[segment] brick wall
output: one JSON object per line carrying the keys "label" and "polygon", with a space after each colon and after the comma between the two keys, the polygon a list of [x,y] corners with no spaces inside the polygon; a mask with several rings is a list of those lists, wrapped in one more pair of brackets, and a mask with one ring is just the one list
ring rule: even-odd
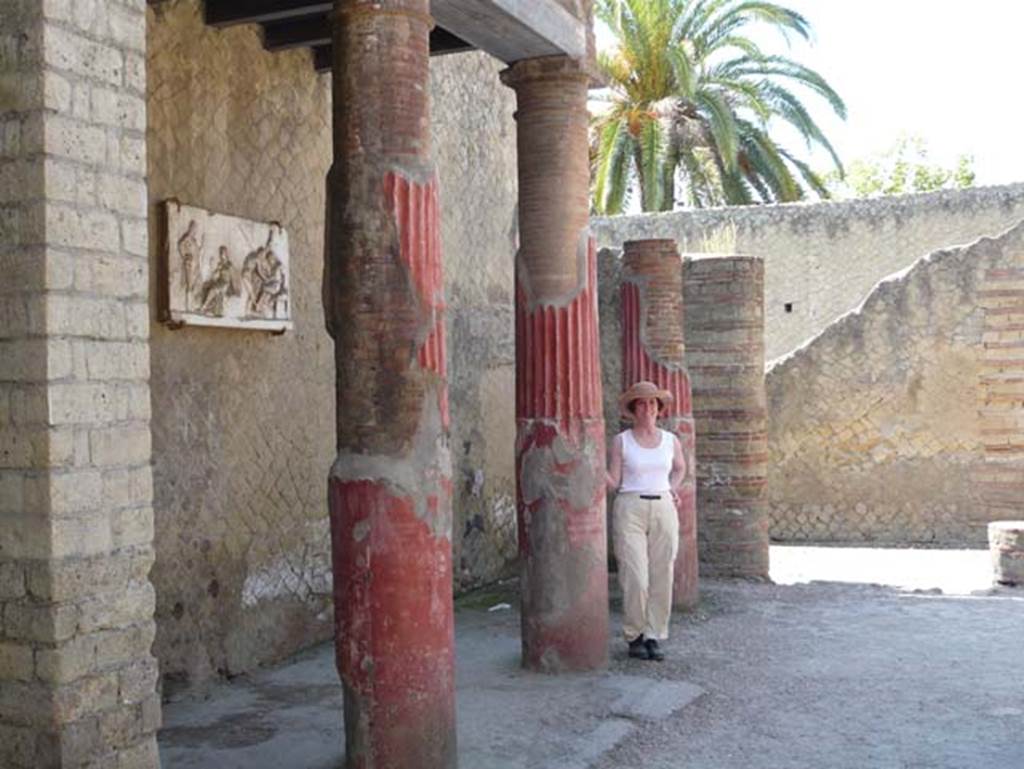
{"label": "brick wall", "polygon": [[620,248],[625,240],[648,238],[675,238],[681,251],[722,251],[757,255],[765,260],[765,312],[766,356],[769,361],[786,354],[813,337],[839,317],[856,307],[878,281],[936,249],[971,242],[981,236],[998,234],[1024,218],[1024,184],[1009,185],[848,201],[731,207],[595,218],[592,225],[599,247]]}
{"label": "brick wall", "polygon": [[0,83],[0,261],[6,278],[0,291],[0,532],[0,765],[13,767],[76,766],[92,761],[126,767],[157,766],[154,734],[159,722],[155,660],[149,655],[153,636],[152,541],[145,152],[145,24],[143,0],[49,3],[38,0],[11,0],[0,16],[0,55],[5,73]]}
{"label": "brick wall", "polygon": [[821,541],[896,545],[985,546],[988,520],[1021,517],[1024,468],[1021,425],[1024,406],[1020,355],[1022,315],[1020,272],[1024,250],[1024,224],[996,238],[933,253],[879,284],[860,306],[768,372],[771,461],[769,479],[773,538],[791,541]]}

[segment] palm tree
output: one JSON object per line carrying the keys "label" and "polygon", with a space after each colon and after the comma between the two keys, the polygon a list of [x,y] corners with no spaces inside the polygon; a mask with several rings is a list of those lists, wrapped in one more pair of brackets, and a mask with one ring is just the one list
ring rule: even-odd
{"label": "palm tree", "polygon": [[773,119],[794,126],[810,149],[815,144],[826,149],[841,174],[842,165],[830,143],[788,84],[800,85],[823,98],[839,117],[845,118],[845,105],[839,96],[817,72],[783,56],[767,54],[743,32],[749,23],[764,22],[778,30],[788,42],[790,33],[808,39],[810,26],[802,15],[773,3],[756,0],[595,0],[595,13],[617,37],[617,47],[598,54],[598,64],[608,83],[608,109],[592,120],[593,205],[596,213],[622,213],[635,181],[643,211],[672,210],[679,201],[691,206],[801,200],[808,188],[824,198],[829,195],[822,179],[806,163],[780,145],[768,134]]}

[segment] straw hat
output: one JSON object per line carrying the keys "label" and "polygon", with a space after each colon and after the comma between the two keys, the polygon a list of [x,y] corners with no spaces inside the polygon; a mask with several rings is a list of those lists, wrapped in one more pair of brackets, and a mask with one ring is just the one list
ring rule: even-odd
{"label": "straw hat", "polygon": [[646,398],[656,398],[659,403],[659,415],[664,412],[668,404],[672,402],[673,396],[669,391],[660,389],[653,383],[649,381],[639,381],[628,388],[619,398],[620,414],[626,418],[633,418],[634,414],[629,408],[634,400]]}

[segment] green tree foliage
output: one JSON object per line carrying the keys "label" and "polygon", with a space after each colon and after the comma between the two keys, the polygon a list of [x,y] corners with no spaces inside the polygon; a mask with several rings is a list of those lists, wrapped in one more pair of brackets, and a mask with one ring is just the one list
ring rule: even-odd
{"label": "green tree foliage", "polygon": [[791,86],[797,85],[824,99],[838,115],[845,118],[845,103],[818,73],[788,58],[763,51],[747,33],[749,25],[760,22],[779,32],[787,42],[791,34],[807,40],[810,26],[802,15],[773,3],[756,0],[595,0],[595,12],[617,38],[615,48],[598,54],[598,63],[607,83],[606,108],[592,119],[593,208],[597,213],[620,213],[638,190],[643,211],[671,210],[679,204],[695,206],[798,200],[810,189],[824,198],[829,194],[822,178],[802,160],[776,142],[768,132],[774,120],[794,127],[810,149],[816,144],[829,152],[837,169],[842,170],[838,156]]}
{"label": "green tree foliage", "polygon": [[960,155],[952,167],[944,167],[930,162],[926,141],[918,136],[903,136],[888,149],[869,158],[856,160],[850,163],[844,176],[831,172],[826,175],[826,183],[834,197],[842,199],[934,191],[939,189],[954,188],[960,189],[972,186],[975,181],[972,156]]}

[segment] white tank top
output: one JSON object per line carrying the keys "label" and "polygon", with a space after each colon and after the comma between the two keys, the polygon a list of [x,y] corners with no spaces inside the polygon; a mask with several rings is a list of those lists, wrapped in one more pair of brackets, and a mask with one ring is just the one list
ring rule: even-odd
{"label": "white tank top", "polygon": [[672,469],[674,453],[674,442],[672,434],[659,429],[661,440],[656,448],[647,448],[640,446],[633,437],[632,430],[627,430],[620,434],[622,441],[622,477],[619,491],[623,493],[666,493],[670,491],[669,475]]}

